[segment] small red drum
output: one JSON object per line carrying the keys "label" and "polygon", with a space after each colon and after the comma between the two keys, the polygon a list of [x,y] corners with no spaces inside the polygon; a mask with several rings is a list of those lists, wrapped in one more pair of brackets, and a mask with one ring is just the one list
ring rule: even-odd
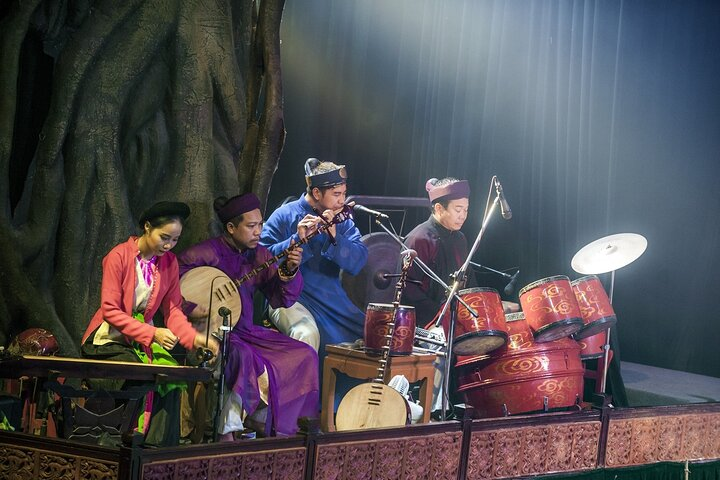
{"label": "small red drum", "polygon": [[576,297],[583,319],[584,325],[579,331],[574,334],[574,338],[578,340],[592,336],[610,328],[615,324],[617,320],[613,308],[602,284],[598,277],[594,275],[587,275],[571,282],[571,285]]}
{"label": "small red drum", "polygon": [[604,353],[604,347],[607,340],[607,334],[608,330],[603,330],[596,334],[579,340],[578,341],[581,348],[581,360],[588,360],[602,357]]}
{"label": "small red drum", "polygon": [[457,315],[455,327],[453,350],[457,355],[481,355],[492,351],[504,345],[507,341],[508,335],[502,303],[498,292],[491,288],[470,288],[458,291],[458,294],[463,301],[478,314],[477,318],[472,315],[468,309],[461,302],[457,302]]}
{"label": "small red drum", "polygon": [[[367,351],[374,353],[382,353],[382,349],[388,345],[387,336],[389,332],[389,324],[392,320],[393,304],[369,303],[366,309],[364,331],[364,339]],[[415,310],[413,306],[399,305],[397,312],[390,350],[390,355],[396,356],[412,354],[415,335],[416,321]]]}
{"label": "small red drum", "polygon": [[553,276],[536,281],[522,288],[519,293],[520,303],[527,322],[537,342],[546,342],[569,336],[577,332],[583,325],[582,315],[568,277],[564,276]]}
{"label": "small red drum", "polygon": [[494,417],[572,407],[582,401],[584,382],[584,369],[580,356],[580,344],[568,337],[545,343],[536,342],[522,312],[507,315],[507,325],[509,336],[508,345],[488,355],[458,358],[456,369],[458,392],[462,394],[466,402],[474,407],[475,418]]}

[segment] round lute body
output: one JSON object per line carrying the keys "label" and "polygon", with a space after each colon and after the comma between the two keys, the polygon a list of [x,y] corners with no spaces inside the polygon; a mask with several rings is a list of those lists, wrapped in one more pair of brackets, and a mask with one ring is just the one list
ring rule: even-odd
{"label": "round lute body", "polygon": [[337,431],[360,429],[399,426],[403,426],[409,424],[411,420],[411,412],[408,402],[398,391],[383,383],[369,382],[354,387],[344,396],[337,410],[336,427]]}
{"label": "round lute body", "polygon": [[219,333],[224,318],[217,312],[222,306],[230,310],[231,314],[229,320],[231,329],[241,316],[242,304],[238,288],[234,282],[223,272],[215,267],[202,266],[191,269],[180,278],[180,286],[182,295],[184,299],[208,310],[208,316],[203,319],[188,318],[193,322],[194,327],[200,332],[206,332],[208,317],[210,324],[210,333]]}

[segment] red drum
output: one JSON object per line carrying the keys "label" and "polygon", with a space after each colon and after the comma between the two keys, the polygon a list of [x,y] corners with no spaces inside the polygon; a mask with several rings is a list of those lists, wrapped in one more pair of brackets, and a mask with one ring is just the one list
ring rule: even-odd
{"label": "red drum", "polygon": [[537,342],[546,342],[569,336],[577,332],[583,325],[582,315],[568,277],[564,276],[553,276],[536,281],[522,288],[519,293],[520,302],[528,324]]}
{"label": "red drum", "polygon": [[604,353],[604,347],[607,340],[607,330],[603,330],[596,334],[579,340],[578,341],[581,348],[581,360],[587,360],[594,359],[602,357]]}
{"label": "red drum", "polygon": [[598,277],[594,275],[588,275],[573,281],[571,285],[576,297],[583,319],[584,325],[579,331],[574,334],[574,338],[578,340],[592,336],[610,328],[615,324],[617,320],[613,308],[602,284]]}
{"label": "red drum", "polygon": [[[382,353],[382,349],[387,345],[387,335],[389,331],[389,324],[392,320],[393,304],[369,303],[366,309],[364,335],[366,350],[372,353]],[[396,356],[412,354],[415,335],[416,321],[414,306],[399,305],[397,312],[390,350],[390,355]]]}
{"label": "red drum", "polygon": [[492,351],[504,345],[507,341],[508,335],[502,303],[498,292],[491,288],[471,288],[458,291],[458,294],[463,301],[479,315],[476,319],[462,303],[457,302],[457,315],[455,327],[453,350],[457,355],[481,355]]}
{"label": "red drum", "polygon": [[580,345],[568,337],[545,343],[536,343],[522,312],[506,315],[509,338],[507,346],[488,355],[459,358],[456,367],[458,391],[464,396],[466,402],[474,407],[474,415],[478,418],[493,417],[571,407],[582,401],[584,382],[584,369],[580,356]]}

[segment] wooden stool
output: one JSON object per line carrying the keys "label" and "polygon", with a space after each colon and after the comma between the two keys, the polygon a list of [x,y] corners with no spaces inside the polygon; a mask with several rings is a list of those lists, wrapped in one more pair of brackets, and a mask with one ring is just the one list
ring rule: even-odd
{"label": "wooden stool", "polygon": [[[337,345],[326,345],[327,355],[324,360],[323,373],[322,396],[321,427],[324,432],[335,432],[334,409],[334,401],[337,371],[354,378],[370,380],[378,375],[379,362],[380,356],[369,355],[362,350],[357,350]],[[391,357],[388,379],[398,375],[404,375],[410,383],[420,381],[420,405],[424,408],[421,423],[427,423],[430,418],[432,399],[435,354],[413,354],[406,356],[395,356]]]}

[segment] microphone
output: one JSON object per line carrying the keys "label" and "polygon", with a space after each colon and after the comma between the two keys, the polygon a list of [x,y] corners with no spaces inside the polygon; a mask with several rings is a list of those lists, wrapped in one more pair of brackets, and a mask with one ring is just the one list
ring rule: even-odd
{"label": "microphone", "polygon": [[505,296],[506,295],[510,295],[513,293],[520,271],[521,270],[517,270],[511,277],[510,281],[504,289]]}
{"label": "microphone", "polygon": [[512,218],[512,212],[508,203],[504,195],[502,186],[497,178],[495,178],[495,184],[496,190],[500,204],[501,212],[502,217],[507,220]]}
{"label": "microphone", "polygon": [[379,219],[389,219],[389,216],[385,214],[375,210],[370,209],[362,205],[356,204],[353,206],[353,210],[357,212],[361,212],[370,215],[374,216]]}
{"label": "microphone", "polygon": [[218,309],[218,315],[223,316],[221,317],[226,317],[231,315],[231,310],[224,306],[223,306]]}

